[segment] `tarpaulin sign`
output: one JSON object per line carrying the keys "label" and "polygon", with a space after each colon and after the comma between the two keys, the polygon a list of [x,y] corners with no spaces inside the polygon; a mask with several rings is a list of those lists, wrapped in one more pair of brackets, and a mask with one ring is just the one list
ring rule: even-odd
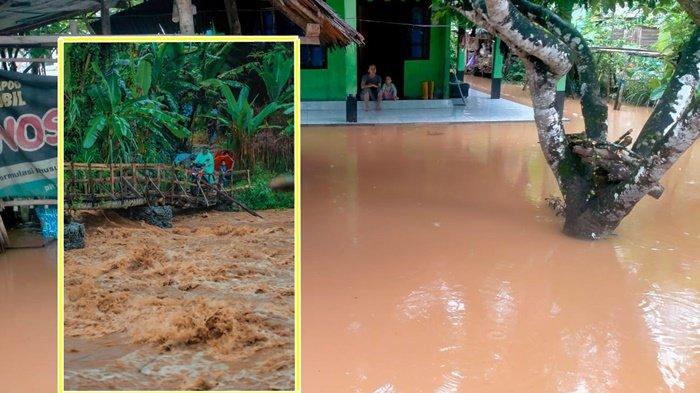
{"label": "tarpaulin sign", "polygon": [[57,127],[58,122],[57,99],[57,78],[53,77],[18,73],[0,70],[0,198],[5,199],[36,198],[51,199],[57,198],[57,146],[58,142]]}

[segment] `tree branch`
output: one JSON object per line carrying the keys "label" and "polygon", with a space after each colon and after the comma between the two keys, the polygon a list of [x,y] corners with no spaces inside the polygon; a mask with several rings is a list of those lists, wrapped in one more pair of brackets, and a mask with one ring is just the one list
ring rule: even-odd
{"label": "tree branch", "polygon": [[561,76],[567,73],[571,66],[571,54],[568,48],[553,35],[529,20],[508,0],[465,0],[465,4],[468,3],[476,14],[488,24],[491,28],[509,47],[517,52],[526,53],[539,59],[556,76]]}
{"label": "tree branch", "polygon": [[607,231],[612,231],[619,223],[645,195],[650,194],[658,198],[663,189],[658,182],[663,176],[680,157],[700,136],[700,101],[694,100],[689,106],[670,132],[664,137],[665,141],[663,148],[654,155],[647,159],[646,164],[639,166],[635,174],[626,181],[606,190],[599,198],[595,198],[582,215],[581,221],[601,223]]}
{"label": "tree branch", "polygon": [[575,64],[582,80],[581,91],[581,102],[586,134],[590,139],[607,140],[607,127],[608,109],[606,101],[601,97],[597,74],[592,54],[582,34],[570,24],[548,8],[535,4],[527,0],[512,0],[516,7],[531,20],[545,27],[569,47],[575,55]]}
{"label": "tree branch", "polygon": [[633,152],[643,155],[652,154],[657,146],[657,142],[661,139],[674,127],[680,116],[690,104],[696,92],[700,78],[700,27],[696,27],[691,38],[686,44],[677,63],[675,71],[662,97],[642,129],[632,148]]}
{"label": "tree branch", "polygon": [[536,59],[526,59],[523,61],[526,69],[533,107],[540,145],[547,162],[553,170],[558,179],[559,175],[559,165],[564,158],[565,154],[565,134],[562,122],[555,105],[556,89],[557,77],[546,69],[548,68]]}

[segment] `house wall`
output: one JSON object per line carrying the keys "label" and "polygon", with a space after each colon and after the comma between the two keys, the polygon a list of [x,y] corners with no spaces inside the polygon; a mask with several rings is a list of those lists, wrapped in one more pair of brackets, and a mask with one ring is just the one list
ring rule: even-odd
{"label": "house wall", "polygon": [[[426,60],[407,60],[404,64],[404,92],[405,98],[412,99],[420,99],[422,95],[421,81],[435,81],[435,98],[447,98],[448,94],[449,66],[449,36],[450,30],[447,26],[432,29],[430,37],[430,58]],[[446,25],[448,21],[441,21],[439,25]]]}
{"label": "house wall", "polygon": [[[347,47],[328,50],[327,61],[327,69],[301,69],[301,99],[305,101],[334,100],[345,100],[347,94],[356,94],[357,79],[356,74],[357,61],[356,48],[354,44]],[[327,0],[328,4],[343,18],[355,28],[356,0]]]}

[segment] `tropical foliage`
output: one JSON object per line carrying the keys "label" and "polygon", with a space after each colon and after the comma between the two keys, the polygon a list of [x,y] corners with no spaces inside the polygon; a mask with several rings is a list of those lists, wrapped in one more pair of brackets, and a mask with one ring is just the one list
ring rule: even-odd
{"label": "tropical foliage", "polygon": [[213,142],[235,153],[238,164],[251,168],[259,165],[270,170],[289,171],[293,165],[293,147],[281,146],[277,150],[288,155],[268,161],[265,154],[258,159],[257,139],[288,145],[293,144],[293,59],[291,45],[278,43],[172,43],[84,44],[66,44],[65,79],[65,155],[67,160],[82,162],[170,162],[177,152],[190,150],[193,145]]}

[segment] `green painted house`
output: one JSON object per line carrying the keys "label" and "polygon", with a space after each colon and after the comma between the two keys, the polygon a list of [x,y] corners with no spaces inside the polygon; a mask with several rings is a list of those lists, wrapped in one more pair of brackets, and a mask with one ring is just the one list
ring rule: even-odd
{"label": "green painted house", "polygon": [[302,45],[301,78],[301,100],[306,101],[345,100],[348,94],[357,94],[360,80],[370,64],[376,64],[380,77],[391,76],[402,99],[420,99],[422,95],[421,81],[434,81],[434,98],[447,98],[448,88],[450,47],[449,42],[449,21],[432,21],[429,0],[327,0],[328,5],[347,23],[358,30],[364,37],[364,45],[351,44],[344,47],[329,48],[322,46]]}

